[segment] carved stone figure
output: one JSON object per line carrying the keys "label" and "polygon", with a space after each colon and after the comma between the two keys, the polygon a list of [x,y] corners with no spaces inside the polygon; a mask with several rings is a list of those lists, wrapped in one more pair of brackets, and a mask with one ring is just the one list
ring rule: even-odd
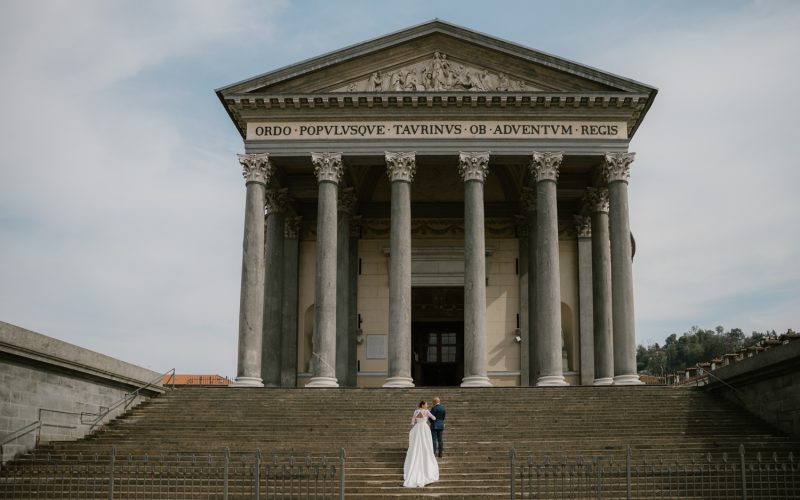
{"label": "carved stone figure", "polygon": [[403,80],[403,74],[402,70],[394,72],[391,76],[391,90],[396,91],[401,91],[404,89]]}
{"label": "carved stone figure", "polygon": [[361,88],[369,92],[391,91],[395,92],[408,91],[439,91],[458,90],[481,91],[511,91],[536,90],[536,88],[520,80],[511,79],[506,73],[494,73],[482,68],[471,67],[464,64],[456,64],[450,61],[444,52],[435,51],[431,60],[418,62],[399,68],[385,75],[377,70],[360,82],[355,82],[337,91],[356,91]]}
{"label": "carved stone figure", "polygon": [[510,82],[508,76],[504,73],[498,73],[498,82],[496,88],[497,91],[506,91],[510,90]]}
{"label": "carved stone figure", "polygon": [[376,71],[371,76],[368,82],[367,91],[379,91],[383,90],[383,80],[380,72]]}
{"label": "carved stone figure", "polygon": [[409,71],[405,79],[404,86],[405,90],[409,90],[413,91],[420,90],[426,90],[418,82],[417,74],[413,71]]}
{"label": "carved stone figure", "polygon": [[433,90],[445,90],[450,88],[450,70],[449,63],[446,59],[446,55],[435,52],[431,70],[433,77]]}

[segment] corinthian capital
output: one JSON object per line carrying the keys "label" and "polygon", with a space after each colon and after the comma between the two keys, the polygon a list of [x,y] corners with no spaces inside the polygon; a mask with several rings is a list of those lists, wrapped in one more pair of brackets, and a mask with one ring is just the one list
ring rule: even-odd
{"label": "corinthian capital", "polygon": [[533,152],[531,162],[529,167],[530,171],[537,183],[543,181],[548,180],[557,181],[560,167],[563,157],[563,152]]}
{"label": "corinthian capital", "polygon": [[387,166],[387,172],[388,176],[392,182],[399,181],[412,182],[416,169],[415,156],[415,152],[384,152]]}
{"label": "corinthian capital", "polygon": [[337,184],[342,177],[344,168],[342,162],[341,153],[311,153],[312,157],[312,163],[314,166],[314,174],[319,182],[332,182]]}
{"label": "corinthian capital", "polygon": [[362,217],[363,216],[357,215],[353,216],[350,222],[350,237],[361,238]]}
{"label": "corinthian capital", "polygon": [[460,152],[459,157],[459,172],[464,182],[471,180],[476,180],[483,183],[488,173],[488,165],[490,154],[487,150],[486,152]]}
{"label": "corinthian capital", "polygon": [[592,212],[600,212],[607,213],[609,210],[609,196],[607,188],[598,188],[588,187],[583,200],[585,210]]}
{"label": "corinthian capital", "polygon": [[287,239],[298,239],[300,235],[302,228],[302,217],[298,216],[288,216],[286,219],[284,229],[284,237]]}
{"label": "corinthian capital", "polygon": [[535,188],[527,187],[523,187],[521,191],[520,201],[523,211],[528,212],[536,212],[537,208],[537,193]]}
{"label": "corinthian capital", "polygon": [[268,153],[258,153],[254,154],[237,154],[237,158],[243,169],[243,174],[246,184],[252,182],[260,183],[264,185],[268,184],[274,170],[272,163],[270,162]]}
{"label": "corinthian capital", "polygon": [[355,188],[349,187],[340,190],[337,200],[337,208],[339,212],[344,212],[351,215],[354,208],[357,200],[354,189]]}
{"label": "corinthian capital", "polygon": [[634,159],[635,153],[631,152],[629,153],[607,153],[605,156],[605,161],[603,167],[604,174],[608,182],[622,181],[627,183],[630,175],[630,165]]}
{"label": "corinthian capital", "polygon": [[281,189],[271,189],[266,191],[265,196],[265,215],[280,213],[285,213],[289,199],[288,193],[288,189],[283,188]]}
{"label": "corinthian capital", "polygon": [[574,215],[575,229],[578,238],[586,238],[591,237],[591,218],[589,215],[581,214]]}

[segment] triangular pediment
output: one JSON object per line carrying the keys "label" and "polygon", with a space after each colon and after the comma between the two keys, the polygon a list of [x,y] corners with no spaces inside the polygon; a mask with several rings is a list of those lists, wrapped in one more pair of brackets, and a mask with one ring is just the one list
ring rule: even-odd
{"label": "triangular pediment", "polygon": [[336,51],[243,81],[217,90],[220,96],[250,94],[272,95],[333,93],[396,92],[614,92],[649,93],[655,90],[647,85],[444,22],[437,20]]}

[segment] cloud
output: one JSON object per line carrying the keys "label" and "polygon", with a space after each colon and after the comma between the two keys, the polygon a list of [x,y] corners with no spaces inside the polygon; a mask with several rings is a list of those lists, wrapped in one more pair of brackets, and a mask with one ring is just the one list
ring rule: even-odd
{"label": "cloud", "polygon": [[[795,118],[800,112],[800,104],[790,97],[800,76],[800,67],[790,62],[800,59],[799,5],[789,3],[765,5],[758,3],[695,25],[689,21],[682,30],[656,31],[640,37],[633,46],[607,53],[604,63],[661,88],[655,104],[631,145],[638,154],[631,176],[632,221],[639,246],[635,267],[639,341],[660,341],[674,331],[683,332],[694,323],[709,327],[718,324],[752,330],[797,328],[797,286],[800,281],[800,234],[790,228],[797,225],[796,187],[800,181],[797,157],[792,150],[797,131]],[[758,296],[771,296],[771,304],[759,303]]]}
{"label": "cloud", "polygon": [[[220,9],[216,1],[120,3],[94,2],[14,3],[4,10],[2,29],[3,52],[0,133],[4,139],[0,193],[0,266],[0,315],[4,320],[161,371],[177,364],[185,370],[216,370],[230,375],[235,361],[239,261],[229,259],[239,253],[243,184],[231,151],[235,146],[218,139],[226,121],[201,126],[181,116],[183,103],[173,104],[170,99],[184,99],[190,82],[173,82],[155,74],[189,59],[238,43],[270,40],[272,14],[281,8],[281,4],[249,3],[247,17],[235,8]],[[210,92],[216,81],[202,83],[205,95],[191,97],[203,106],[220,107]]]}

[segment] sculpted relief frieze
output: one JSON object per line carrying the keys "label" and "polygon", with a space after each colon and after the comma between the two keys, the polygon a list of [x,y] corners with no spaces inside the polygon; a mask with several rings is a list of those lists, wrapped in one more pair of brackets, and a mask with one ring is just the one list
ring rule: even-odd
{"label": "sculpted relief frieze", "polygon": [[334,90],[334,92],[365,92],[440,91],[524,91],[540,90],[521,80],[512,78],[503,72],[494,73],[482,68],[452,61],[442,52],[435,52],[432,59],[419,62],[391,70],[375,72],[365,79],[359,80]]}

